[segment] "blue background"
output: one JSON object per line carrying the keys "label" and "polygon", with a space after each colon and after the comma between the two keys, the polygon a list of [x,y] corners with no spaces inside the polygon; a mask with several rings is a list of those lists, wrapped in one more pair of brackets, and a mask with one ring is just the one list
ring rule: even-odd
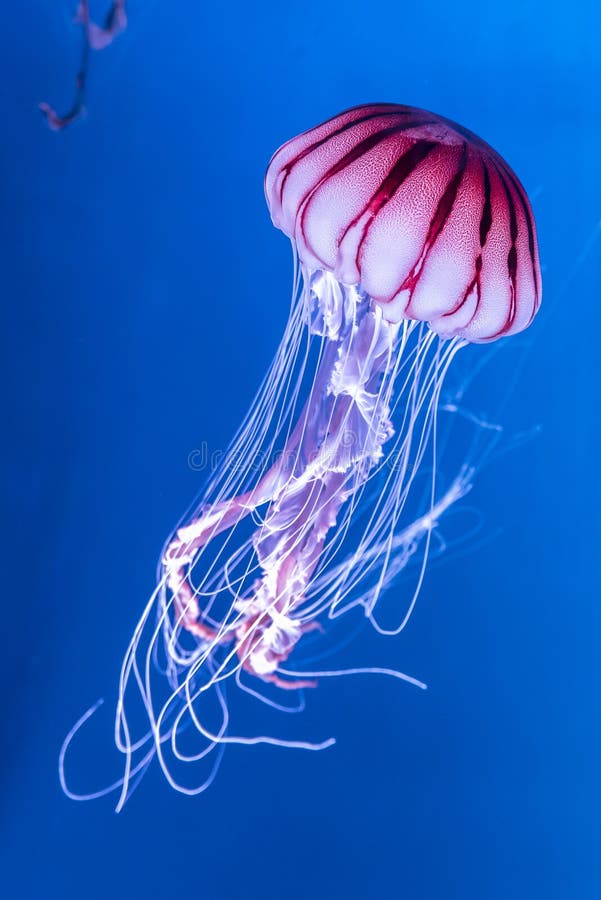
{"label": "blue background", "polygon": [[[2,647],[0,891],[6,898],[192,896],[218,900],[356,898],[586,900],[600,895],[599,846],[599,630],[599,255],[601,117],[597,3],[472,3],[333,2],[222,4],[131,0],[129,30],[110,49],[94,56],[86,120],[58,135],[45,128],[35,105],[45,99],[67,109],[80,48],[70,2],[13,3],[1,30],[3,139],[0,143],[3,193],[0,246],[3,299],[3,467],[6,497]],[[376,99],[420,105],[458,120],[490,141],[512,164],[535,200],[546,296],[505,422],[510,430],[540,425],[542,433],[483,471],[470,500],[485,516],[484,544],[432,568],[409,630],[385,647],[386,660],[428,681],[428,693],[373,679],[325,684],[310,699],[307,732],[338,736],[337,748],[318,755],[264,748],[229,751],[211,791],[193,800],[171,793],[154,766],[122,815],[115,817],[109,800],[79,805],[62,797],[56,775],[57,749],[75,718],[100,695],[112,700],[121,655],[148,593],[163,539],[202,484],[186,460],[199,441],[223,448],[239,422],[274,351],[285,321],[291,278],[289,245],[271,226],[261,190],[264,166],[280,142],[349,105]],[[102,769],[111,737],[108,711],[85,758],[75,753],[71,772],[82,784]],[[372,638],[366,633],[355,647],[355,660],[369,661]],[[481,404],[486,409],[486,379],[495,382],[494,360],[485,372]]]}

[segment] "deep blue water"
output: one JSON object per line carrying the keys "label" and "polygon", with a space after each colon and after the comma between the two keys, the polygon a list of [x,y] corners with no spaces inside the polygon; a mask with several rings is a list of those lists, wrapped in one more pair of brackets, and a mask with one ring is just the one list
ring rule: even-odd
{"label": "deep blue water", "polygon": [[[48,131],[35,108],[40,99],[68,107],[80,45],[68,0],[43,0],[11,7],[0,34],[4,135],[0,147],[3,189],[0,254],[3,288],[3,471],[6,501],[2,646],[0,893],[21,900],[187,895],[214,900],[361,898],[428,900],[588,900],[600,895],[598,652],[600,579],[599,366],[601,87],[596,3],[475,3],[321,2],[212,5],[131,0],[129,29],[111,48],[94,57],[86,119],[60,135]],[[348,106],[377,98],[434,109],[476,131],[508,158],[534,199],[544,275],[544,306],[530,333],[519,376],[503,416],[509,434],[540,425],[540,432],[482,471],[469,502],[483,514],[482,541],[431,569],[410,628],[384,648],[386,660],[428,681],[427,693],[372,679],[323,685],[310,701],[306,730],[338,736],[337,747],[322,754],[287,753],[264,747],[228,751],[213,788],[194,800],[172,793],[154,766],[120,817],[113,814],[110,799],[79,805],[61,795],[56,769],[59,746],[70,725],[97,696],[112,701],[122,653],[150,589],[163,540],[202,484],[186,459],[200,441],[222,448],[236,428],[277,345],[285,320],[292,276],[288,244],[271,226],[261,189],[265,164],[280,142]],[[108,712],[72,764],[73,776],[90,785],[110,749],[111,724]],[[493,358],[480,379],[481,409],[508,365]],[[355,646],[359,660],[377,647],[367,633]]]}

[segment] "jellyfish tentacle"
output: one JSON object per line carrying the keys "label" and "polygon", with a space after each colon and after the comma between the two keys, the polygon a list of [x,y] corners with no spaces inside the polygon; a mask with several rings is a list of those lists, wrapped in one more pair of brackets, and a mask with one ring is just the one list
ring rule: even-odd
{"label": "jellyfish tentacle", "polygon": [[[118,809],[135,787],[152,747],[170,785],[190,795],[206,790],[214,778],[225,745],[265,743],[283,747],[319,750],[331,746],[332,739],[319,742],[287,740],[267,735],[247,736],[231,733],[224,688],[231,676],[240,685],[240,672],[275,691],[288,693],[315,687],[321,677],[386,671],[382,669],[324,670],[291,666],[289,660],[304,636],[318,632],[352,606],[360,605],[375,629],[379,627],[373,611],[380,594],[425,545],[440,516],[463,494],[467,476],[400,533],[397,526],[432,434],[432,414],[447,366],[459,344],[443,343],[420,323],[391,323],[359,288],[339,285],[331,275],[305,271],[305,286],[292,312],[290,328],[267,379],[268,405],[258,404],[235,443],[248,454],[240,468],[224,469],[195,513],[174,534],[162,554],[158,586],[134,634],[123,663],[114,741],[126,760]],[[205,760],[210,767],[192,788],[181,782],[174,766]],[[150,730],[135,734],[130,707],[137,692]],[[158,668],[166,677],[169,694],[153,674]],[[399,458],[386,469],[385,447]],[[286,368],[292,359],[299,365],[294,380]],[[300,337],[306,324],[311,340],[304,347]],[[262,701],[278,710],[281,704],[259,695]],[[394,677],[422,684],[390,669]],[[316,364],[307,386],[308,362]],[[393,413],[399,413],[395,431],[391,424]],[[354,532],[356,517],[362,526],[357,536]],[[369,502],[358,503],[367,490]],[[190,733],[199,744],[188,745]],[[156,667],[161,652],[166,662]],[[299,702],[288,711],[303,709]]]}
{"label": "jellyfish tentacle", "polygon": [[90,19],[89,0],[80,0],[74,19],[75,23],[82,27],[82,46],[80,63],[75,81],[75,95],[71,106],[65,114],[61,115],[48,102],[41,102],[38,106],[51,130],[60,131],[66,128],[81,117],[85,111],[86,87],[90,64],[90,51],[106,49],[127,27],[126,0],[113,0],[106,17],[104,25],[100,27]]}
{"label": "jellyfish tentacle", "polygon": [[[258,481],[247,490],[225,497],[220,487],[217,501],[203,504],[199,514],[178,530],[163,555],[164,586],[169,597],[165,622],[168,650],[176,667],[183,666],[182,679],[175,668],[173,702],[183,690],[188,716],[195,717],[194,706],[206,692],[242,671],[279,690],[292,691],[316,686],[317,678],[288,671],[287,662],[303,636],[322,627],[320,617],[334,618],[358,603],[375,629],[384,632],[373,612],[380,594],[422,546],[422,574],[438,514],[459,497],[459,491],[449,493],[442,506],[435,503],[433,479],[430,509],[396,542],[397,524],[434,428],[433,414],[447,367],[462,341],[442,343],[419,323],[388,323],[379,307],[357,288],[342,287],[325,272],[305,273],[305,321],[320,347],[307,401],[294,417],[295,402],[287,405],[284,423],[285,445],[275,464],[260,471]],[[385,464],[383,445],[390,440],[400,459],[387,473],[380,495],[371,499],[373,509],[354,552],[333,570],[331,579],[324,572],[344,541],[364,489]],[[199,643],[196,653],[188,656],[179,643],[179,632],[190,634]],[[218,613],[218,598],[226,590],[232,598],[226,614]],[[245,520],[250,527],[252,518],[254,532],[240,542],[234,539]],[[392,410],[400,406],[402,411],[395,440],[391,422]],[[373,574],[375,578],[362,594],[355,586]],[[190,689],[208,665],[211,671],[195,691]],[[408,618],[421,585],[420,577],[404,623]],[[224,547],[212,555],[211,547],[221,538]],[[242,439],[265,439],[251,430]],[[239,476],[241,485],[251,470],[246,468]],[[296,400],[300,393],[296,385],[289,393]],[[222,555],[233,540],[233,552]]]}
{"label": "jellyfish tentacle", "polygon": [[[179,529],[163,557],[167,586],[172,592],[180,626],[204,640],[227,643],[235,632],[236,643],[214,675],[220,679],[235,655],[245,671],[286,690],[314,685],[287,681],[277,675],[278,664],[285,662],[304,633],[315,628],[312,622],[303,621],[299,611],[331,530],[336,526],[341,509],[367,478],[370,470],[383,455],[382,445],[393,433],[388,414],[393,384],[385,378],[400,329],[384,319],[381,309],[354,288],[342,291],[337,282],[320,271],[308,280],[311,330],[322,338],[322,351],[310,394],[295,426],[291,429],[281,458],[250,492],[215,504],[190,524]],[[221,533],[237,526],[243,518],[263,505],[268,508],[251,542],[263,575],[254,583],[250,596],[235,597],[234,608],[239,616],[231,620],[221,636],[202,621],[207,611],[200,608],[197,590],[191,584],[190,573],[202,548]]]}

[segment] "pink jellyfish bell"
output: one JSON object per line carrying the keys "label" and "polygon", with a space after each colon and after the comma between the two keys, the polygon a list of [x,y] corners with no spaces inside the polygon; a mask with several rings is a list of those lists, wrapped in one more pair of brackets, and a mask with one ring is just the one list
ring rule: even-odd
{"label": "pink jellyfish bell", "polygon": [[[382,634],[395,634],[405,626],[420,590],[432,534],[444,512],[469,490],[472,470],[466,465],[442,493],[436,484],[437,412],[443,379],[456,353],[468,342],[485,342],[522,331],[532,320],[540,304],[540,277],[534,221],[523,186],[500,156],[472,133],[434,114],[403,106],[376,103],[351,109],[284,144],[270,160],[264,189],[274,224],[292,239],[296,266],[291,310],[283,339],[258,394],[221,467],[211,476],[200,503],[167,544],[160,563],[158,584],[136,628],[122,664],[115,732],[117,747],[125,756],[125,775],[117,781],[121,807],[138,776],[156,754],[171,785],[184,793],[198,793],[212,781],[224,744],[266,743],[317,750],[332,743],[240,734],[232,725],[224,686],[233,682],[245,696],[274,710],[299,710],[303,703],[283,699],[327,677],[379,672],[418,683],[393,669],[304,670],[298,661],[308,641],[326,641],[333,621],[354,607]],[[390,595],[399,615],[383,624],[377,610],[384,592],[417,556],[419,576],[409,592],[400,585]],[[187,780],[190,763],[215,760],[193,784]],[[414,487],[420,470],[427,479],[426,497]],[[147,727],[136,730],[135,700]]]}
{"label": "pink jellyfish bell", "polygon": [[385,321],[415,320],[428,322],[431,330],[445,338],[460,337],[472,342],[482,342],[519,332],[530,324],[540,304],[540,276],[534,220],[526,193],[511,169],[491,147],[463,127],[423,110],[388,103],[354,107],[283,145],[272,158],[264,183],[273,223],[293,240],[306,273],[318,270],[345,286],[356,285],[381,307]]}

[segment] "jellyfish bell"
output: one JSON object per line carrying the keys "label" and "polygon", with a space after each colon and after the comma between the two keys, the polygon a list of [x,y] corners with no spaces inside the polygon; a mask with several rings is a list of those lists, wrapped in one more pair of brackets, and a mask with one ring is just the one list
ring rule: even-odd
{"label": "jellyfish bell", "polygon": [[266,174],[265,191],[273,223],[294,241],[301,262],[307,269],[328,271],[341,284],[358,284],[380,306],[387,321],[397,322],[404,318],[428,322],[431,330],[446,338],[457,336],[474,343],[489,341],[521,331],[530,324],[540,304],[540,272],[534,220],[526,192],[508,165],[487,143],[457,124],[420,109],[392,104],[357,106],[287,142],[274,154]]}
{"label": "jellyfish bell", "polygon": [[[332,676],[379,673],[422,684],[394,669],[302,670],[296,650],[310,638],[327,641],[333,620],[358,609],[380,634],[396,634],[405,627],[420,591],[432,537],[442,516],[470,489],[473,471],[465,464],[443,489],[437,483],[439,399],[445,376],[457,352],[468,343],[489,342],[525,329],[539,309],[541,288],[535,228],[527,196],[516,176],[498,154],[473,134],[441,117],[409,107],[379,104],[353,108],[284,144],[273,156],[265,177],[265,193],[273,221],[292,241],[296,274],[289,319],[277,354],[223,464],[211,476],[200,501],[168,541],[161,557],[157,585],[136,627],[122,664],[115,728],[116,745],[125,758],[125,774],[117,783],[120,808],[152,757],[156,755],[171,786],[185,793],[199,793],[211,783],[224,744],[270,743],[285,747],[320,749],[333,743],[239,734],[232,728],[224,686],[233,682],[241,693],[278,711],[299,709],[282,699]],[[389,591],[399,612],[395,623],[383,625],[378,616],[380,600],[398,576],[418,558],[418,577],[410,591]],[[193,787],[174,773],[177,767],[210,758],[218,760]],[[416,508],[416,483],[425,472],[428,485],[425,502]],[[130,710],[137,699],[147,730],[138,731]],[[68,794],[64,772],[64,752],[88,713],[69,734],[61,758],[61,779]],[[188,748],[190,733],[199,742],[192,753]]]}

